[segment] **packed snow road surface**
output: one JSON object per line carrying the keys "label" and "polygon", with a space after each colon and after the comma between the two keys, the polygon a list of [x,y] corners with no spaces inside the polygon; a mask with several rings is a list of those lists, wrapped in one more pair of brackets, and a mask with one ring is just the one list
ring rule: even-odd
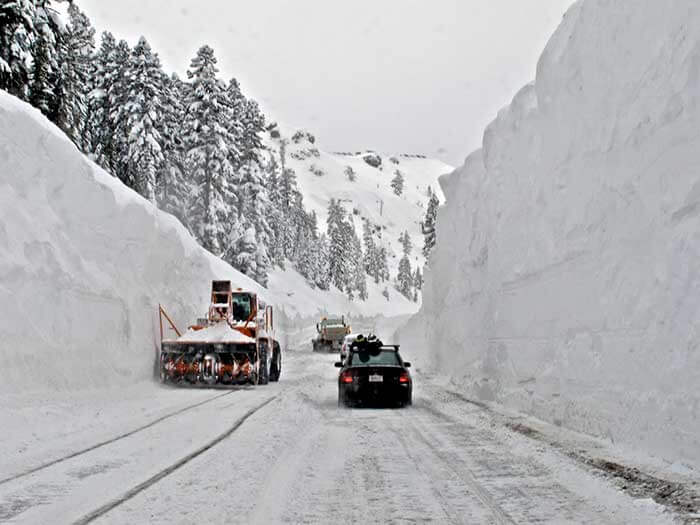
{"label": "packed snow road surface", "polygon": [[[530,523],[662,523],[668,520],[657,505],[636,501],[561,454],[493,422],[487,412],[458,399],[419,374],[415,375],[414,407],[401,410],[352,410],[337,408],[335,356],[288,352],[282,382],[264,387],[223,390],[169,388],[146,384],[112,402],[92,396],[72,407],[56,403],[43,410],[11,400],[4,417],[16,417],[10,439],[0,444],[0,523],[326,523],[340,519],[345,522]],[[51,423],[47,439],[42,439],[42,415]]]}

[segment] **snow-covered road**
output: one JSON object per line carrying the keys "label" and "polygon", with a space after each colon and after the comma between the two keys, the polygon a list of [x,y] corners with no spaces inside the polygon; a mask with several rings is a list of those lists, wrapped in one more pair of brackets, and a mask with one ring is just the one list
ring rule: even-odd
{"label": "snow-covered road", "polygon": [[[450,394],[429,378],[417,374],[413,408],[401,410],[350,410],[337,408],[335,356],[290,352],[286,357],[283,381],[263,387],[232,390],[190,390],[144,385],[113,400],[94,398],[71,407],[52,402],[22,407],[18,401],[3,412],[3,418],[15,417],[12,436],[0,444],[0,523],[324,523],[339,522],[536,523],[670,523],[659,506],[633,499],[556,450],[500,425],[487,412]],[[43,436],[40,410],[44,410],[52,434]]]}

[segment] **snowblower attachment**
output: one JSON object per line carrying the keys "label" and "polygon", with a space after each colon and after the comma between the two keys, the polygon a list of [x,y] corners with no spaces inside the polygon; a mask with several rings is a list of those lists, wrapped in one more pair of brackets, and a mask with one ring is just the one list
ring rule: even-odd
{"label": "snowblower attachment", "polygon": [[[233,289],[230,281],[214,280],[212,284],[210,302],[206,318],[200,319],[182,335],[163,308],[159,306],[161,333],[160,378],[162,382],[209,385],[264,384],[269,380],[277,381],[281,370],[281,350],[273,335],[272,307],[264,305],[254,293]],[[178,337],[169,339],[164,338],[164,318]]]}

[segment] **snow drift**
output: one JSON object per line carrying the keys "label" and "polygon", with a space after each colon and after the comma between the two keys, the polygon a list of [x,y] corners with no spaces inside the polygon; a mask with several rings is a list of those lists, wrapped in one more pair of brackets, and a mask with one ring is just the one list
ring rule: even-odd
{"label": "snow drift", "polygon": [[440,180],[448,202],[439,212],[437,246],[426,283],[422,309],[401,336],[416,351],[428,346],[432,352],[422,357],[453,376],[472,396],[499,402],[556,423],[651,452],[672,461],[700,464],[700,179],[700,7],[695,0],[669,2],[621,0],[581,0],[570,9],[541,56],[535,82],[522,89],[485,132],[482,149],[468,157],[463,167]]}

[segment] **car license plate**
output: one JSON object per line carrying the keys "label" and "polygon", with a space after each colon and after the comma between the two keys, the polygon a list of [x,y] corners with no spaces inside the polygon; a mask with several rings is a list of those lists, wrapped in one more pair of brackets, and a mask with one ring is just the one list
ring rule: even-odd
{"label": "car license plate", "polygon": [[383,382],[383,376],[381,375],[376,374],[374,375],[370,375],[369,377],[369,381],[372,382],[376,383],[379,382]]}

